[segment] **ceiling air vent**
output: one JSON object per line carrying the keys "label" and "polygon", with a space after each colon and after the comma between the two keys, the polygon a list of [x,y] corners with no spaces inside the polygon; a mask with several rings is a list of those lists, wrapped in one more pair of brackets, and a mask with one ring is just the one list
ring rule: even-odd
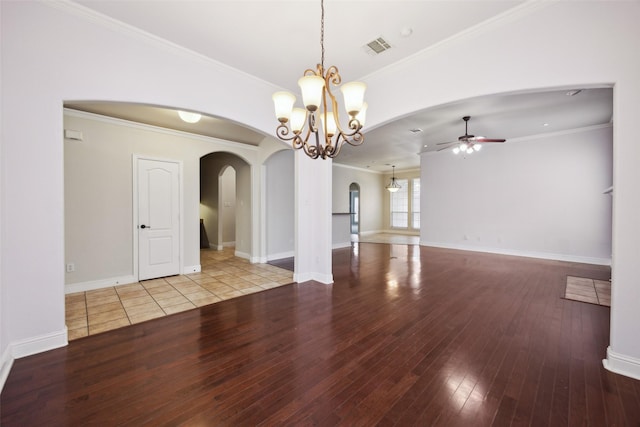
{"label": "ceiling air vent", "polygon": [[376,55],[390,49],[392,47],[381,37],[380,37],[368,43],[364,47],[365,51],[367,51],[371,55]]}

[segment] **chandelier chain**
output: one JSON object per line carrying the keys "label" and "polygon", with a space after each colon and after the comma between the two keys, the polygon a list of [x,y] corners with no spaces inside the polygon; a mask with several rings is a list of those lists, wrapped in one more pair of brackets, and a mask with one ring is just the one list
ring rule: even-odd
{"label": "chandelier chain", "polygon": [[320,38],[321,46],[321,64],[323,71],[324,69],[324,58],[325,54],[324,41],[324,0],[322,0],[321,3],[321,40]]}

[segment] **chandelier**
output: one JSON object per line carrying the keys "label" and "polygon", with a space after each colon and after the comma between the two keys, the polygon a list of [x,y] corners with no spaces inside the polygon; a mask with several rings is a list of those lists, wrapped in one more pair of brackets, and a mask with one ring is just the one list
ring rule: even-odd
{"label": "chandelier", "polygon": [[[341,77],[336,66],[331,66],[326,70],[324,66],[324,1],[321,0],[321,62],[314,69],[307,69],[298,81],[302,94],[302,100],[305,108],[294,108],[296,96],[288,92],[277,92],[273,95],[276,117],[280,123],[276,130],[276,134],[282,141],[291,141],[294,149],[303,149],[308,156],[314,159],[319,157],[323,159],[336,157],[345,142],[354,146],[361,145],[365,139],[361,131],[364,124],[367,105],[364,101],[365,84],[360,82],[345,83],[341,86]],[[331,87],[339,87],[343,96],[345,108],[348,115],[346,128],[340,122],[338,104]]]}
{"label": "chandelier", "polygon": [[398,191],[401,187],[400,185],[395,178],[395,165],[392,166],[393,169],[393,173],[392,178],[389,184],[385,187],[389,192],[393,193]]}

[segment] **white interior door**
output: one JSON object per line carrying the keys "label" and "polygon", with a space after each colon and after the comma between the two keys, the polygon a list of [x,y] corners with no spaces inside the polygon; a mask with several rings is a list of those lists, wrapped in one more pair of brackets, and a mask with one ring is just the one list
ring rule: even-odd
{"label": "white interior door", "polygon": [[180,270],[180,226],[179,222],[180,202],[179,194],[180,178],[179,174],[180,170],[179,164],[174,162],[143,159],[137,159],[137,166],[138,224],[138,274],[139,280],[143,280],[179,274]]}

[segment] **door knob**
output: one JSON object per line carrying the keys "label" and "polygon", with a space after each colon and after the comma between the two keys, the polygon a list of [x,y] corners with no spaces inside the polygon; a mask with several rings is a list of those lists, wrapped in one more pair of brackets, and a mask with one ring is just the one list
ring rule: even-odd
{"label": "door knob", "polygon": [[147,228],[147,226],[143,224],[144,225],[142,225],[139,227],[143,229]]}

